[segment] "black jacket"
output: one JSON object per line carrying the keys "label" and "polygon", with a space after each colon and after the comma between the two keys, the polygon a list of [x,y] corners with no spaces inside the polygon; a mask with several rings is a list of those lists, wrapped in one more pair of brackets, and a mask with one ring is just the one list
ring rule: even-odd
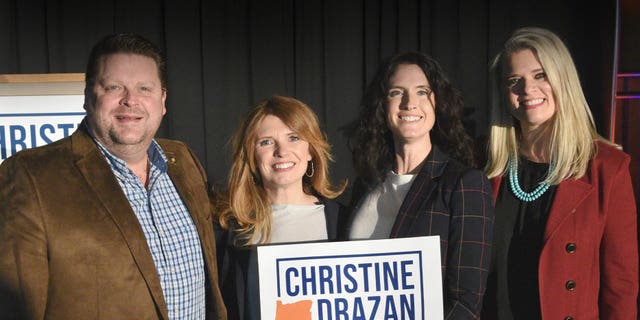
{"label": "black jacket", "polygon": [[[260,320],[258,268],[257,255],[257,246],[243,247],[234,246],[233,241],[235,233],[224,230],[216,224],[216,241],[218,257],[219,275],[220,286],[225,304],[227,308],[229,319],[248,320]],[[329,241],[338,240],[339,229],[345,225],[345,207],[335,200],[320,198],[321,202],[325,205],[325,217],[328,237]]]}

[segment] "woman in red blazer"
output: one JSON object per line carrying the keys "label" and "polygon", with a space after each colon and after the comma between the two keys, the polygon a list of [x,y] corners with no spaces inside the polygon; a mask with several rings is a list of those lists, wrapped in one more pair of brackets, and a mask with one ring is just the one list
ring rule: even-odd
{"label": "woman in red blazer", "polygon": [[499,103],[494,104],[493,117],[488,150],[487,176],[491,178],[495,201],[495,227],[491,266],[482,315],[486,319],[636,319],[638,286],[637,214],[629,170],[630,157],[597,133],[569,51],[556,34],[541,28],[523,28],[515,31],[494,60],[492,70],[501,94]]}

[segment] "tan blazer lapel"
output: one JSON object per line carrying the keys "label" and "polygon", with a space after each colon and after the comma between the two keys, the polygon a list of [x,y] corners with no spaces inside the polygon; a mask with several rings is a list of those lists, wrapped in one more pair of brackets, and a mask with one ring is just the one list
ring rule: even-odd
{"label": "tan blazer lapel", "polygon": [[168,150],[163,147],[168,160],[168,173],[175,186],[189,210],[200,237],[201,245],[203,248],[203,253],[207,259],[206,263],[209,264],[214,260],[208,260],[214,258],[208,254],[214,252],[212,247],[213,243],[212,235],[213,225],[211,219],[210,205],[209,198],[203,198],[202,195],[206,195],[206,186],[198,182],[202,180],[202,176],[193,176],[189,174],[195,172],[191,169],[188,174],[185,170],[187,161],[192,163],[193,159],[185,159],[184,155],[176,153],[172,150]]}
{"label": "tan blazer lapel", "polygon": [[[207,190],[208,186],[206,180],[202,180],[206,175],[203,168],[199,164],[195,162],[195,155],[189,152],[173,150],[173,144],[167,144],[163,143],[162,139],[158,139],[168,160],[168,173],[188,209],[193,220],[199,235],[207,274],[208,308],[208,312],[214,310],[211,306],[215,306],[216,312],[220,312],[217,308],[223,304],[217,285],[218,281],[218,275],[215,251],[215,240],[213,232],[213,226],[211,205]],[[192,169],[194,165],[198,167],[198,171]]]}
{"label": "tan blazer lapel", "polygon": [[[201,196],[207,194],[206,185],[203,185],[202,176],[193,176],[194,170],[185,171],[186,165],[191,166],[193,159],[187,158],[188,154],[176,153],[163,144],[163,148],[168,160],[168,173],[177,190],[182,198],[190,213],[199,234],[202,245],[205,249],[210,249],[213,226],[211,219],[211,214],[209,198]],[[213,251],[206,250],[202,253],[206,254]],[[203,170],[200,174],[204,175]]]}
{"label": "tan blazer lapel", "polygon": [[79,132],[72,137],[72,146],[74,153],[80,156],[76,163],[78,169],[83,175],[93,194],[103,205],[107,214],[118,227],[131,252],[132,256],[140,271],[163,318],[168,319],[168,313],[164,298],[162,289],[152,256],[142,229],[138,220],[120,186],[116,180],[111,169],[91,138],[84,132]]}

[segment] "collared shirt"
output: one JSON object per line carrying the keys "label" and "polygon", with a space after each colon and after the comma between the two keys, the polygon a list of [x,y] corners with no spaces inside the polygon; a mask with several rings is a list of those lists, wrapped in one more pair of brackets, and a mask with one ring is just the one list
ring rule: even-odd
{"label": "collared shirt", "polygon": [[116,157],[94,139],[110,165],[142,228],[152,255],[161,284],[170,319],[205,319],[205,278],[203,256],[199,236],[187,208],[167,173],[167,158],[158,143],[154,140],[148,150],[150,165],[148,191],[132,170],[127,167],[125,161]]}

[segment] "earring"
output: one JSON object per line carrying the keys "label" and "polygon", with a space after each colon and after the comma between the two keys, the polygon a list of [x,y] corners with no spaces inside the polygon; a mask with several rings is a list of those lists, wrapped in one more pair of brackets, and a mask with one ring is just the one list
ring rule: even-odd
{"label": "earring", "polygon": [[[310,178],[314,175],[315,171],[314,169],[314,165],[312,161],[307,162],[310,164],[311,172],[312,173],[308,173],[309,170],[307,168],[307,171],[305,173],[306,176]],[[309,169],[309,164],[308,167]]]}

